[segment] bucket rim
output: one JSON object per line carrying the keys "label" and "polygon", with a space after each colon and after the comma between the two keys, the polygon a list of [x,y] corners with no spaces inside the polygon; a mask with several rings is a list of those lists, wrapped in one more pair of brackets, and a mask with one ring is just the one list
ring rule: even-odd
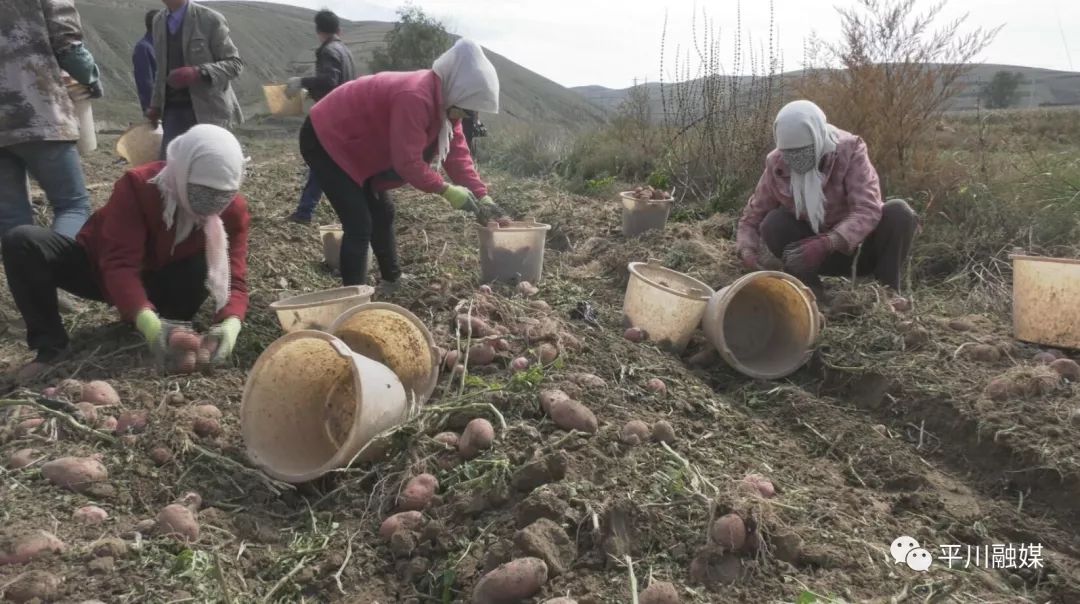
{"label": "bucket rim", "polygon": [[673,205],[675,201],[674,197],[670,197],[660,200],[642,200],[635,197],[633,191],[627,191],[623,192],[620,192],[620,197],[626,201],[632,201],[641,205]]}
{"label": "bucket rim", "polygon": [[[689,300],[708,302],[717,292],[711,287],[699,280],[686,274],[674,270],[652,262],[632,262],[628,264],[628,269],[631,275],[662,291]],[[667,286],[662,285],[642,275],[638,268],[642,266],[647,266],[667,272],[692,281],[700,285],[703,292],[702,296],[696,296],[691,293],[679,291]]]}
{"label": "bucket rim", "polygon": [[489,228],[485,225],[476,225],[478,231],[490,233],[505,232],[526,232],[547,231],[551,230],[552,225],[533,221],[512,221],[510,227],[500,227],[496,229]]}
{"label": "bucket rim", "polygon": [[343,226],[339,222],[338,224],[322,225],[318,227],[318,232],[323,233],[328,232],[343,231]]}
{"label": "bucket rim", "polygon": [[[375,292],[373,287],[366,285],[353,285],[302,294],[273,302],[269,305],[269,309],[274,311],[303,309],[316,307],[343,300],[356,297],[373,296]],[[312,298],[332,292],[341,292],[341,296],[308,301],[301,299]]]}
{"label": "bucket rim", "polygon": [[355,315],[368,310],[390,310],[403,317],[418,328],[427,343],[431,358],[432,368],[428,378],[424,383],[422,392],[413,392],[418,404],[427,403],[437,387],[440,370],[440,362],[436,350],[436,343],[431,332],[415,314],[402,306],[387,302],[368,302],[350,308],[342,312],[329,326],[328,332],[336,338],[336,333],[347,320]]}
{"label": "bucket rim", "polygon": [[1024,254],[1010,254],[1009,259],[1016,263],[1017,261],[1024,262],[1056,264],[1080,265],[1080,259],[1064,258],[1045,256],[1036,256]]}

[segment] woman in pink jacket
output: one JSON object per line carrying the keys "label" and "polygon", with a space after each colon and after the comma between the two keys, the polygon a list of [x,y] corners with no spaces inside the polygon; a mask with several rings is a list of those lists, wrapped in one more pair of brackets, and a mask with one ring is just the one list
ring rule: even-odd
{"label": "woman in pink jacket", "polygon": [[[344,227],[340,263],[343,285],[366,284],[369,243],[375,254],[384,287],[393,288],[401,277],[394,234],[394,208],[388,190],[408,184],[422,191],[441,195],[456,209],[471,211],[482,221],[503,215],[477,174],[460,125],[466,111],[498,113],[499,82],[494,68],[477,43],[462,39],[434,62],[432,69],[409,72],[385,72],[356,79],[335,89],[315,106],[300,132],[300,150]],[[447,184],[438,172],[442,167],[454,184]]]}
{"label": "woman in pink jacket", "polygon": [[801,280],[819,295],[823,294],[821,275],[846,276],[852,273],[852,264],[858,275],[872,275],[883,284],[900,292],[902,270],[908,258],[918,221],[914,212],[905,200],[895,199],[883,203],[878,175],[869,158],[866,144],[861,138],[828,124],[824,112],[811,101],[801,100],[787,104],[778,114],[774,124],[774,134],[777,148],[767,156],[765,169],[742,215],[737,232],[737,251],[744,265],[750,270],[783,269]]}

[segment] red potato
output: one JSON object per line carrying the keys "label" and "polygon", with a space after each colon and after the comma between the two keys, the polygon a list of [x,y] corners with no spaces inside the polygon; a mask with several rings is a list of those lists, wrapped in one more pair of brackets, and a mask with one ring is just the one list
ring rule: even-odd
{"label": "red potato", "polygon": [[29,448],[24,448],[14,452],[7,458],[6,467],[10,470],[14,470],[21,469],[30,465],[35,461],[35,457],[40,453],[37,449]]}
{"label": "red potato", "polygon": [[448,369],[452,369],[458,364],[461,357],[461,353],[456,350],[452,350],[447,352],[444,358],[444,366]]}
{"label": "red potato", "polygon": [[64,542],[49,532],[38,530],[23,535],[9,543],[6,548],[0,551],[0,566],[12,564],[22,564],[42,556],[50,554],[62,554],[66,549]]}
{"label": "red potato", "polygon": [[199,335],[187,329],[175,329],[170,335],[168,344],[170,349],[178,351],[196,351],[200,348],[201,339]]}
{"label": "red potato", "polygon": [[639,595],[639,604],[679,604],[680,601],[678,593],[674,585],[669,582],[658,582],[654,581]]}
{"label": "red potato", "polygon": [[538,346],[537,353],[538,358],[542,364],[547,365],[554,362],[558,358],[559,354],[558,348],[554,345],[549,343],[545,343]]}
{"label": "red potato", "polygon": [[655,423],[652,430],[652,437],[654,441],[670,444],[674,443],[676,440],[676,435],[673,427],[669,422],[662,420]]}
{"label": "red potato", "polygon": [[736,551],[740,549],[744,546],[746,539],[746,529],[745,524],[741,517],[736,514],[729,514],[719,517],[714,521],[710,530],[710,536],[713,542],[728,551]]}
{"label": "red potato", "polygon": [[498,352],[504,352],[509,351],[510,347],[509,343],[506,339],[500,338],[493,341],[493,348]]}
{"label": "red potato", "polygon": [[133,411],[125,411],[118,416],[115,434],[121,434],[132,433],[137,434],[143,432],[147,426],[149,417],[149,413],[144,410],[137,410]]}
{"label": "red potato", "polygon": [[516,357],[511,363],[511,367],[514,372],[521,372],[527,370],[529,367],[529,360],[524,357]]}
{"label": "red potato", "polygon": [[434,436],[433,439],[447,447],[457,449],[460,438],[458,434],[453,432],[443,432]]}
{"label": "red potato", "polygon": [[472,459],[479,455],[480,451],[485,450],[491,447],[495,437],[495,433],[493,425],[485,419],[477,418],[469,422],[466,426],[459,440],[458,447],[459,452],[464,459]]}
{"label": "red potato", "polygon": [[645,422],[638,420],[631,420],[625,424],[620,433],[620,440],[624,443],[631,446],[635,446],[648,441],[651,437],[651,431],[649,427]]}
{"label": "red potato", "polygon": [[1080,381],[1080,366],[1073,360],[1065,358],[1060,358],[1050,363],[1049,367],[1064,379],[1073,382]]}
{"label": "red potato", "polygon": [[470,336],[474,338],[487,337],[497,335],[496,331],[485,321],[481,318],[475,315],[470,317],[468,314],[459,314],[457,317],[457,325],[463,336]]}
{"label": "red potato", "polygon": [[150,459],[157,465],[164,465],[171,461],[173,457],[173,453],[167,448],[163,446],[159,446],[150,450],[149,455]]}
{"label": "red potato", "polygon": [[591,434],[597,433],[598,427],[598,421],[593,412],[584,405],[577,401],[568,399],[554,402],[549,409],[549,414],[553,422],[559,427],[567,431],[576,430]]}
{"label": "red potato", "polygon": [[667,392],[667,387],[664,381],[658,378],[651,378],[646,384],[646,388],[651,392],[658,394],[665,395]]}
{"label": "red potato", "polygon": [[1008,399],[1012,391],[1012,384],[1008,377],[1000,376],[990,381],[984,391],[985,396],[991,400],[998,401],[1002,401]]}
{"label": "red potato", "polygon": [[20,437],[25,436],[36,430],[45,423],[45,418],[30,418],[32,419],[27,419],[20,422],[15,426],[15,435]]}
{"label": "red potato", "polygon": [[464,364],[460,364],[455,365],[452,371],[453,376],[461,376],[465,374],[466,368]]}
{"label": "red potato", "polygon": [[59,389],[56,387],[48,387],[42,390],[42,395],[47,398],[54,399],[59,393]]}
{"label": "red potato", "polygon": [[403,511],[423,511],[429,506],[438,487],[438,481],[433,475],[424,473],[410,479],[400,495],[398,501],[398,508]]}
{"label": "red potato", "polygon": [[635,343],[641,343],[647,339],[647,334],[644,330],[634,327],[627,328],[624,333],[624,338],[629,341]]}
{"label": "red potato", "polygon": [[749,474],[743,478],[743,483],[751,487],[764,498],[771,498],[775,496],[775,488],[771,480],[760,474]]}
{"label": "red potato", "polygon": [[192,408],[192,411],[196,416],[217,419],[221,419],[223,415],[221,411],[217,406],[209,404],[204,404],[202,405],[198,405]]}
{"label": "red potato", "polygon": [[482,285],[478,288],[480,293],[487,295],[489,295],[493,294],[493,290],[490,285],[485,284],[483,285]]}
{"label": "red potato", "polygon": [[411,531],[415,531],[420,529],[424,523],[424,517],[420,511],[406,511],[391,515],[382,522],[379,531],[379,535],[383,540],[388,540],[398,531],[403,529]]}
{"label": "red potato", "polygon": [[540,289],[538,288],[527,281],[523,281],[518,284],[517,289],[518,293],[519,293],[526,297],[532,297],[538,295]]}
{"label": "red potato", "polygon": [[111,416],[106,416],[100,419],[100,427],[103,431],[110,432],[115,432],[118,425],[118,421],[115,417]]}
{"label": "red potato", "polygon": [[11,581],[5,584],[4,595],[6,600],[17,603],[32,602],[53,602],[58,598],[62,581],[60,577],[46,571],[34,569],[21,574]]}
{"label": "red potato", "polygon": [[1039,352],[1034,355],[1032,359],[1033,363],[1044,365],[1048,365],[1054,362],[1057,358],[1055,355],[1049,352]]}
{"label": "red potato", "polygon": [[108,513],[103,509],[99,507],[90,505],[79,508],[73,513],[73,519],[78,522],[85,525],[97,525],[103,523],[108,517]]}
{"label": "red potato", "polygon": [[577,373],[567,376],[570,381],[584,388],[606,388],[607,384],[605,380],[593,374],[585,373]]}
{"label": "red potato", "polygon": [[157,534],[188,542],[193,542],[197,540],[200,532],[200,528],[197,518],[197,513],[202,501],[201,496],[193,492],[188,492],[176,503],[170,504],[161,510],[157,517],[154,529]]}
{"label": "red potato", "polygon": [[87,424],[94,425],[97,423],[98,417],[95,404],[83,401],[75,404],[76,413],[77,417],[81,419]]}
{"label": "red potato", "polygon": [[97,380],[88,383],[82,386],[80,402],[89,402],[99,406],[106,406],[117,405],[121,402],[119,396],[115,390],[108,382]]}
{"label": "red potato", "polygon": [[557,402],[571,400],[569,396],[564,391],[556,389],[552,389],[550,390],[545,390],[540,392],[539,399],[541,408],[545,413],[549,413],[552,405]]}
{"label": "red potato", "polygon": [[541,589],[548,579],[548,569],[546,563],[539,558],[526,557],[513,560],[498,567],[483,576],[476,585],[472,597],[472,604],[515,604],[533,596]]}
{"label": "red potato", "polygon": [[198,417],[193,420],[192,428],[193,432],[198,436],[205,438],[212,438],[218,436],[222,433],[222,429],[218,420],[211,417]]}
{"label": "red potato", "polygon": [[108,472],[104,465],[96,459],[88,457],[65,457],[42,464],[41,474],[50,482],[59,487],[78,492],[84,491],[95,483],[102,482],[108,479]]}
{"label": "red potato", "polygon": [[486,343],[481,343],[473,346],[468,352],[468,364],[475,366],[482,366],[489,365],[494,362],[495,356],[495,351],[492,346]]}

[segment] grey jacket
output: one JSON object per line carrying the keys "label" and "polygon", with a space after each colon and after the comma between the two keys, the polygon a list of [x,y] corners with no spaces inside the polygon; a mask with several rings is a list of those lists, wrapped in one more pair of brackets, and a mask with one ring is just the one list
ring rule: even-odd
{"label": "grey jacket", "polygon": [[[199,123],[213,124],[227,128],[244,121],[241,109],[230,82],[239,76],[243,68],[243,62],[230,37],[228,25],[223,15],[216,11],[189,1],[182,27],[183,51],[185,62],[188,66],[200,66],[210,78],[212,82],[199,81],[189,88],[194,112]],[[153,41],[158,68],[150,106],[162,110],[164,104],[167,76],[167,10],[161,10],[153,21]]]}
{"label": "grey jacket", "polygon": [[0,147],[34,141],[74,141],[78,139],[79,129],[73,105],[63,84],[59,59],[81,45],[82,35],[81,23],[73,0],[1,0],[0,5]]}

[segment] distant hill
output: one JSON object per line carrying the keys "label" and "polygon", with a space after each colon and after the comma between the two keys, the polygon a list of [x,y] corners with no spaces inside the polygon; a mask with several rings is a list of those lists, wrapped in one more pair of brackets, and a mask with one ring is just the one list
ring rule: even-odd
{"label": "distant hill", "polygon": [[[225,15],[229,22],[232,37],[245,62],[244,71],[235,86],[246,115],[250,117],[267,112],[262,91],[262,84],[282,81],[290,75],[305,75],[313,68],[315,41],[312,10],[272,3],[223,1],[204,3]],[[163,8],[160,0],[80,0],[77,5],[82,18],[86,42],[101,66],[107,99],[95,105],[95,118],[123,124],[139,119],[139,107],[131,72],[131,50],[144,31],[143,16],[146,10]],[[502,112],[499,116],[482,116],[483,122],[494,125],[518,121],[548,123],[571,129],[593,126],[603,120],[604,112],[576,93],[493,52],[486,51],[500,76]],[[351,22],[343,23],[343,37],[352,50],[363,73],[370,73],[367,67],[374,50],[382,45],[384,36],[392,27],[391,23],[369,21]]]}

